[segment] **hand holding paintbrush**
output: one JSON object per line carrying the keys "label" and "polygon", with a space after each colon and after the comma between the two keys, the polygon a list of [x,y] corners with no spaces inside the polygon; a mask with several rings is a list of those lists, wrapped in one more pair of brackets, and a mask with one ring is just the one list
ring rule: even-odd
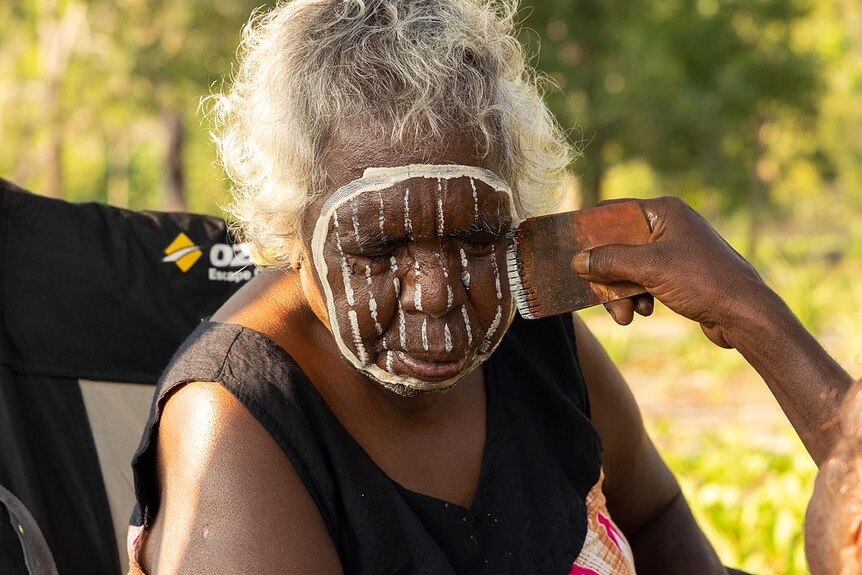
{"label": "hand holding paintbrush", "polygon": [[635,311],[649,311],[644,294],[656,297],[674,311],[701,324],[708,337],[718,345],[729,346],[723,331],[729,324],[744,320],[745,312],[738,301],[749,301],[747,295],[769,291],[752,266],[727,244],[703,218],[678,198],[660,198],[651,200],[635,200],[610,203],[591,209],[525,220],[515,232],[509,256],[510,277],[519,310],[527,318],[544,317],[605,303],[618,323],[627,324]]}
{"label": "hand holding paintbrush", "polygon": [[[648,223],[648,234],[636,241],[596,241],[597,235],[584,244],[572,223],[579,218],[607,238],[612,232],[598,224],[617,227],[624,219],[602,219],[566,214],[557,217],[569,222],[568,226],[527,225],[531,220],[523,222],[515,235],[515,245],[510,255],[510,272],[516,276],[512,284],[520,307],[525,304],[527,313],[544,314],[555,307],[561,313],[575,309],[562,295],[579,285],[583,297],[577,301],[599,303],[594,284],[620,288],[616,295],[645,290],[673,311],[699,323],[707,337],[718,346],[735,348],[763,377],[817,463],[823,460],[836,443],[834,424],[830,427],[840,401],[852,380],[803,327],[779,296],[764,283],[755,269],[720,236],[708,222],[678,198],[661,198],[634,202]],[[617,323],[629,323],[636,306],[629,298],[606,303],[613,308]],[[595,210],[632,210],[613,203]],[[631,226],[637,227],[643,224],[629,212]],[[541,264],[524,264],[528,257]]]}
{"label": "hand holding paintbrush", "polygon": [[517,229],[512,237],[512,246],[508,254],[510,280],[519,311],[524,318],[532,319],[574,311],[602,303],[606,304],[627,298],[638,298],[646,315],[652,308],[652,299],[639,284],[629,281],[617,281],[609,283],[590,282],[572,273],[572,260],[584,256],[589,249],[610,244],[635,245],[649,243],[651,231],[647,215],[635,200],[608,204],[595,208],[527,219]]}

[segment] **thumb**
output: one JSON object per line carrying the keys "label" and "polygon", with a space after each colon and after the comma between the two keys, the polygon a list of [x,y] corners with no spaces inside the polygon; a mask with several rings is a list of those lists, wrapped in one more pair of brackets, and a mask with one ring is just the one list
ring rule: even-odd
{"label": "thumb", "polygon": [[627,245],[616,244],[596,247],[577,254],[572,260],[571,264],[574,271],[585,280],[601,283],[611,283],[621,281],[627,281],[643,285],[643,279],[649,276],[648,264],[653,244],[639,245]]}

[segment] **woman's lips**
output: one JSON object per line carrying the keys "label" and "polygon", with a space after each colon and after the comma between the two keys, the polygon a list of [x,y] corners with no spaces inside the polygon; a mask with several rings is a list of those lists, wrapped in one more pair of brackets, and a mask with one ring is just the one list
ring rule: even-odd
{"label": "woman's lips", "polygon": [[396,372],[405,375],[411,375],[421,380],[440,381],[454,377],[461,372],[463,360],[459,361],[427,361],[409,355],[402,351],[392,352],[397,363],[393,367]]}

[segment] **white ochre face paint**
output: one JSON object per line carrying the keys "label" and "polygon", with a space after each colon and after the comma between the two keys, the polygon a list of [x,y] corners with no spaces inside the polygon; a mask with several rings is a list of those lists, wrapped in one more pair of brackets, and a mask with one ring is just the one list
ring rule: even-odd
{"label": "white ochre face paint", "polygon": [[383,384],[417,390],[446,389],[483,362],[499,344],[515,313],[506,270],[507,233],[519,223],[511,190],[501,177],[483,168],[454,165],[411,165],[391,168],[368,168],[362,177],[339,188],[326,201],[315,226],[311,247],[313,261],[326,299],[331,330],[341,353],[353,366]]}

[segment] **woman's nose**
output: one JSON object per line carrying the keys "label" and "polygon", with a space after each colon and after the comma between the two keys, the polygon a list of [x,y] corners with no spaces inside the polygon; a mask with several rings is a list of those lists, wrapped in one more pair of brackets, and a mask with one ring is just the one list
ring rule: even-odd
{"label": "woman's nose", "polygon": [[402,278],[403,286],[401,294],[402,307],[407,311],[413,310],[423,312],[435,318],[443,317],[454,308],[461,306],[467,301],[466,290],[459,276],[459,267],[452,268],[446,258],[438,254],[432,254],[425,256],[415,257],[412,268],[408,269]]}

